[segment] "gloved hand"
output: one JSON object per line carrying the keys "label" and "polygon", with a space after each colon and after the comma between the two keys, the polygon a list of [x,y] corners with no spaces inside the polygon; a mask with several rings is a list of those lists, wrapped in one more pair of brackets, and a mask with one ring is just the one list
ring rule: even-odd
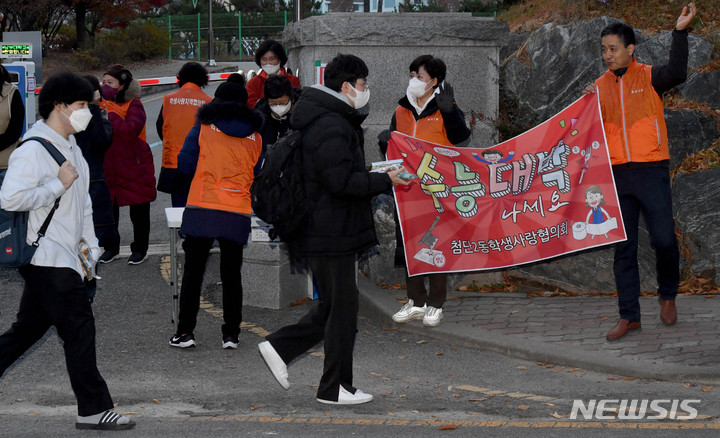
{"label": "gloved hand", "polygon": [[384,157],[387,151],[389,141],[391,137],[391,130],[387,129],[382,131],[378,134],[378,145],[382,156]]}
{"label": "gloved hand", "polygon": [[388,143],[391,137],[391,131],[388,129],[382,131],[378,134],[378,138],[379,142],[386,143]]}
{"label": "gloved hand", "polygon": [[434,97],[441,112],[451,112],[453,109],[455,101],[454,96],[454,92],[453,87],[446,83],[440,84],[440,92]]}

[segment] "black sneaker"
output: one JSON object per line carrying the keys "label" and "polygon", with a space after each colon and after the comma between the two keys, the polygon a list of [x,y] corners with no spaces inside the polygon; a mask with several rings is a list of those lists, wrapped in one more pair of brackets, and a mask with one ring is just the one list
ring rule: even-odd
{"label": "black sneaker", "polygon": [[109,263],[114,260],[118,257],[119,253],[118,251],[106,250],[105,250],[100,257],[98,261],[101,263],[105,264]]}
{"label": "black sneaker", "polygon": [[225,349],[237,349],[239,342],[239,340],[237,336],[236,336],[227,335],[223,337],[223,341],[222,348]]}
{"label": "black sneaker", "polygon": [[133,252],[129,258],[128,260],[128,264],[131,265],[138,265],[145,261],[148,258],[147,253]]}
{"label": "black sneaker", "polygon": [[189,348],[197,346],[196,345],[192,332],[187,334],[180,334],[182,335],[177,334],[172,337],[169,343],[170,346],[181,348]]}

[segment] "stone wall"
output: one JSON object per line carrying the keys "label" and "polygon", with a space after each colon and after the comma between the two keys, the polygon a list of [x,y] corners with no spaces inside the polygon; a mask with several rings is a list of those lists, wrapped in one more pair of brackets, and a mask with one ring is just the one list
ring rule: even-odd
{"label": "stone wall", "polygon": [[[448,65],[447,82],[454,86],[457,102],[469,122],[472,111],[493,120],[497,118],[499,102],[498,83],[499,74],[498,69],[500,47],[504,42],[509,31],[505,22],[458,13],[428,13],[372,14],[335,13],[304,19],[287,27],[284,36],[285,47],[288,51],[290,64],[297,67],[301,84],[306,86],[315,83],[315,61],[327,63],[339,53],[353,54],[363,59],[369,67],[370,113],[365,122],[366,156],[369,162],[381,159],[377,145],[377,134],[388,127],[398,101],[405,93],[409,76],[408,68],[413,59],[422,54],[429,54],[441,58]],[[479,122],[473,132],[473,144],[482,148],[497,143],[496,128]]]}

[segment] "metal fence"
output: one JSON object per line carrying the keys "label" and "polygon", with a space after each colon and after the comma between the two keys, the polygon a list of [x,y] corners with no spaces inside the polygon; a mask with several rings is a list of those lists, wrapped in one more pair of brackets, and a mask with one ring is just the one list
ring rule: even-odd
{"label": "metal fence", "polygon": [[[285,10],[284,12],[250,13],[214,13],[212,26],[214,39],[214,59],[220,61],[232,61],[252,58],[256,49],[263,40],[270,38],[282,40],[282,32],[291,17]],[[208,14],[202,13],[191,15],[175,15],[152,20],[160,29],[166,29],[170,43],[168,53],[168,59],[193,60],[201,60],[208,57],[208,31],[209,25]]]}

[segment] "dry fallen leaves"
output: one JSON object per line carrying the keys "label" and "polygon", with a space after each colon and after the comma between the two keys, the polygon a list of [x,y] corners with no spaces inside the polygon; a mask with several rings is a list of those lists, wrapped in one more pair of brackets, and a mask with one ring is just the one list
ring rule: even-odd
{"label": "dry fallen leaves", "polygon": [[470,402],[477,402],[489,400],[489,398],[487,397],[483,398],[475,398],[467,400]]}
{"label": "dry fallen leaves", "polygon": [[458,426],[453,424],[446,424],[444,425],[439,427],[439,430],[453,430],[457,429]]}
{"label": "dry fallen leaves", "polygon": [[707,393],[711,392],[714,387],[715,386],[708,386],[706,387],[702,387],[701,390],[702,392],[706,392]]}
{"label": "dry fallen leaves", "polygon": [[529,409],[531,407],[527,405],[521,405],[517,407],[517,411],[518,410],[524,411]]}
{"label": "dry fallen leaves", "polygon": [[528,367],[526,366],[517,366],[516,369],[521,370],[528,370]]}
{"label": "dry fallen leaves", "polygon": [[554,418],[559,419],[565,418],[564,417],[564,416],[560,414],[556,413],[558,412],[556,411],[550,414],[549,415]]}
{"label": "dry fallen leaves", "polygon": [[161,402],[157,399],[153,399],[153,403],[154,402],[157,404],[161,404]]}

